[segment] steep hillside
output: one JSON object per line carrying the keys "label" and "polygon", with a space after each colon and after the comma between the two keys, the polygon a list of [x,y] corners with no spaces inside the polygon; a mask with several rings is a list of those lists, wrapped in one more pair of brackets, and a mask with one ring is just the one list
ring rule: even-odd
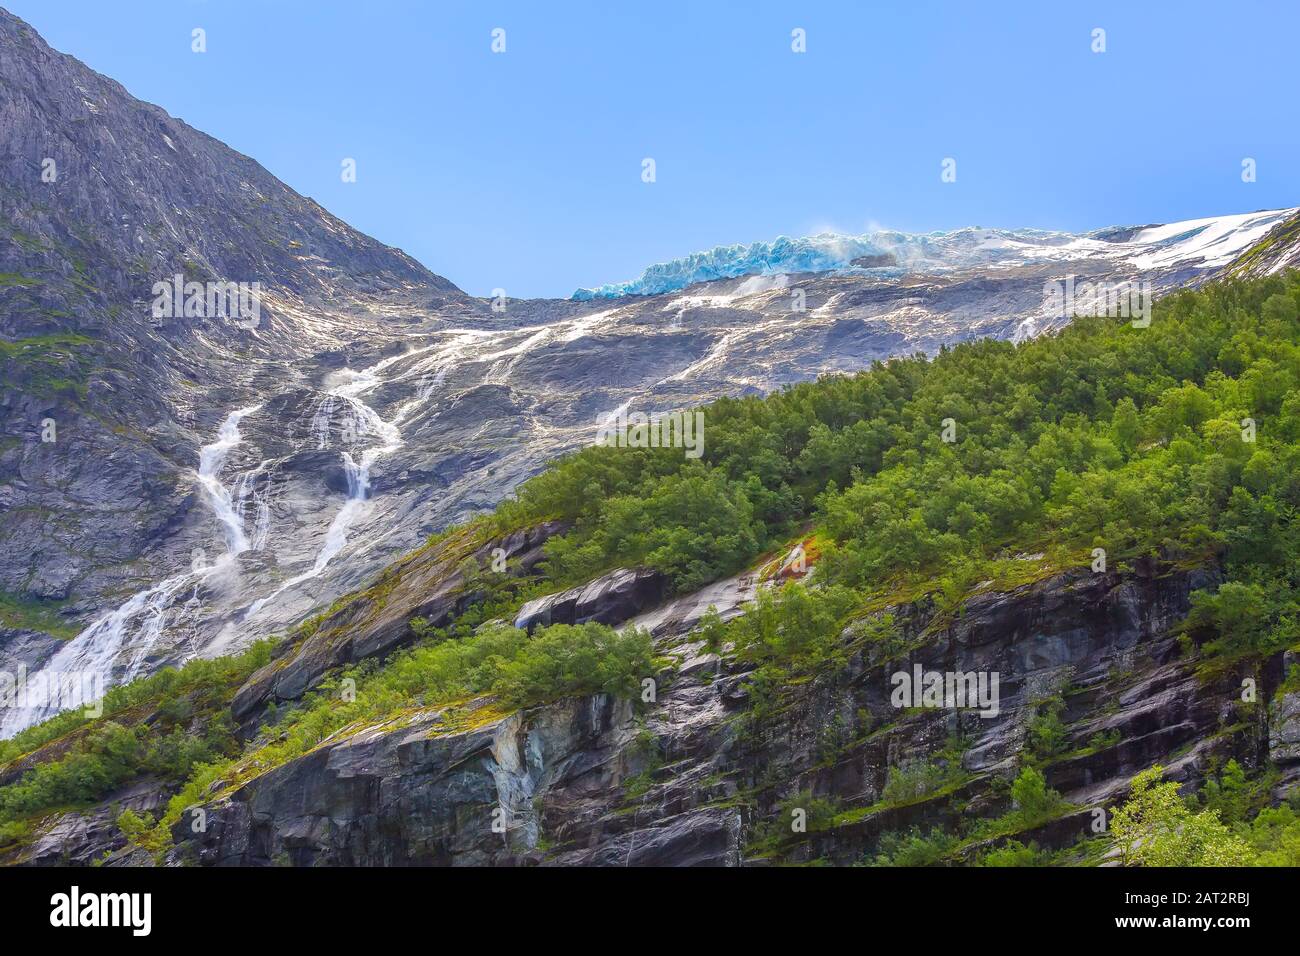
{"label": "steep hillside", "polygon": [[[1201,283],[1290,213],[1276,210],[1074,235],[1027,230],[966,229],[921,236],[816,237],[722,248],[648,269],[642,278],[560,300],[472,300],[398,251],[361,235],[242,156],[48,46],[19,20],[0,12],[0,543],[0,669],[43,675],[90,673],[109,686],[197,657],[231,653],[299,625],[441,530],[490,509],[554,458],[590,444],[600,428],[630,416],[689,408],[723,396],[760,395],[827,373],[862,371],[876,361],[982,337],[1020,339],[1070,323],[1074,311],[1044,294],[1047,283],[1148,283],[1147,294]],[[209,293],[222,283],[258,284],[256,322],[210,313],[207,299],[159,300],[177,278]],[[59,708],[51,703],[4,714],[2,737]]]}
{"label": "steep hillside", "polygon": [[[232,407],[248,406],[287,381],[309,386],[322,353],[334,354],[388,327],[405,326],[400,310],[479,309],[450,284],[401,253],[360,234],[278,181],[256,163],[127,93],[121,86],[50,48],[24,23],[0,10],[0,346],[0,412],[0,507],[5,558],[0,564],[0,663],[37,663],[93,616],[192,562],[195,549],[220,553],[198,526],[207,524],[194,474],[200,455]],[[256,326],[179,309],[157,314],[155,283],[187,282],[259,283],[261,312]]]}
{"label": "steep hillside", "polygon": [[[1300,697],[1297,618],[1300,480],[1300,280],[1294,273],[1169,295],[1146,327],[1100,317],[1025,343],[983,341],[759,396],[704,406],[704,454],[692,459],[679,447],[593,446],[554,464],[491,515],[442,534],[272,647],[162,673],[111,692],[98,721],[70,712],[20,734],[0,751],[0,816],[11,862],[384,863],[894,863],[1297,862]],[[913,677],[976,677],[977,700],[901,694]],[[1154,765],[1182,788],[1191,805],[1163,801],[1163,818],[1141,813]]]}

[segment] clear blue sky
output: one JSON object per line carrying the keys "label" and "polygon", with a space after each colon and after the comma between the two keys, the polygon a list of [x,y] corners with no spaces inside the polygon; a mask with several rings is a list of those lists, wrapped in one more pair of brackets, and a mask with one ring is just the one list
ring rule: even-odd
{"label": "clear blue sky", "polygon": [[[636,277],[646,265],[720,244],[832,230],[858,233],[876,225],[916,232],[972,225],[1080,230],[1300,204],[1300,109],[1295,72],[1300,5],[1293,2],[883,2],[420,2],[409,0],[0,0],[62,50],[244,153],[354,226],[406,251],[475,295],[501,285],[511,296],[568,295],[576,288]],[[195,26],[207,29],[208,53],[192,54],[189,39]],[[340,182],[343,157],[357,159],[358,182]],[[807,30],[807,54],[790,52],[790,31]],[[957,159],[957,183],[940,183],[940,162]],[[1258,182],[1241,182],[1241,159],[1257,159]],[[507,53],[490,52],[492,28],[506,29]],[[1092,28],[1106,29],[1107,53],[1090,52]],[[657,183],[641,182],[642,158],[657,162]]]}

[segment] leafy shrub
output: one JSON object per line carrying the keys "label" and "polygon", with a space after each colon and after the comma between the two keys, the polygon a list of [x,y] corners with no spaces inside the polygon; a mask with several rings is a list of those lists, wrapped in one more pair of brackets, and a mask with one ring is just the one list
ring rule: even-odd
{"label": "leafy shrub", "polygon": [[1128,801],[1120,808],[1112,808],[1111,836],[1126,866],[1236,866],[1250,864],[1255,857],[1250,845],[1221,822],[1217,810],[1211,809],[1193,813],[1178,796],[1178,786],[1173,783],[1160,783],[1164,769],[1159,764],[1134,776]]}
{"label": "leafy shrub", "polygon": [[1300,815],[1291,806],[1263,809],[1247,828],[1239,826],[1239,831],[1250,844],[1256,855],[1255,865],[1273,867],[1300,867]]}
{"label": "leafy shrub", "polygon": [[921,759],[907,761],[889,768],[881,796],[886,804],[908,803],[938,792],[962,780],[966,775],[957,761],[943,761],[931,762]]}
{"label": "leafy shrub", "polygon": [[1035,714],[1028,723],[1026,733],[1024,755],[1027,762],[1033,764],[1045,764],[1065,752],[1069,739],[1069,730],[1060,716],[1065,708],[1064,700],[1058,695],[1039,702],[1035,708]]}
{"label": "leafy shrub", "polygon": [[906,833],[891,832],[883,834],[879,842],[878,853],[869,863],[873,866],[896,866],[919,867],[940,865],[950,862],[949,858],[960,846],[959,838],[944,832],[941,828],[934,828],[924,835],[918,827]]}
{"label": "leafy shrub", "polygon": [[1015,840],[1010,840],[1001,846],[984,853],[978,864],[985,867],[1037,867],[1047,865],[1051,860],[1050,854],[1041,851],[1035,843],[1031,843],[1027,846]]}
{"label": "leafy shrub", "polygon": [[1060,794],[1048,788],[1043,773],[1032,767],[1026,767],[1019,773],[1011,788],[1013,810],[1005,819],[1021,830],[1053,818],[1066,804]]}

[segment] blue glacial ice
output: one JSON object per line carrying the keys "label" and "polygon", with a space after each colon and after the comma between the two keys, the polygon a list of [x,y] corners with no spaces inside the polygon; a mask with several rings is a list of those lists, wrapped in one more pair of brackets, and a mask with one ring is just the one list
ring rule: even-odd
{"label": "blue glacial ice", "polygon": [[948,232],[913,234],[891,231],[878,231],[856,237],[829,233],[800,238],[780,237],[774,240],[722,246],[648,267],[637,279],[577,290],[571,298],[579,300],[657,294],[681,289],[695,283],[743,276],[819,272],[856,268],[854,260],[868,258],[868,268],[903,270],[923,270],[968,265],[1002,259],[1024,247],[1061,245],[1075,238],[1072,234],[1037,230],[997,230],[974,227]]}

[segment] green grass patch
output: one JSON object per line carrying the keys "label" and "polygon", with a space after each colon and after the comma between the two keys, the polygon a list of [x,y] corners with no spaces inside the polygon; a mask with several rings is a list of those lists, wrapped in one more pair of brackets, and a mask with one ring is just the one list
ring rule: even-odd
{"label": "green grass patch", "polygon": [[67,622],[58,611],[68,602],[39,600],[0,591],[0,624],[11,628],[42,632],[66,641],[80,632],[80,626]]}

